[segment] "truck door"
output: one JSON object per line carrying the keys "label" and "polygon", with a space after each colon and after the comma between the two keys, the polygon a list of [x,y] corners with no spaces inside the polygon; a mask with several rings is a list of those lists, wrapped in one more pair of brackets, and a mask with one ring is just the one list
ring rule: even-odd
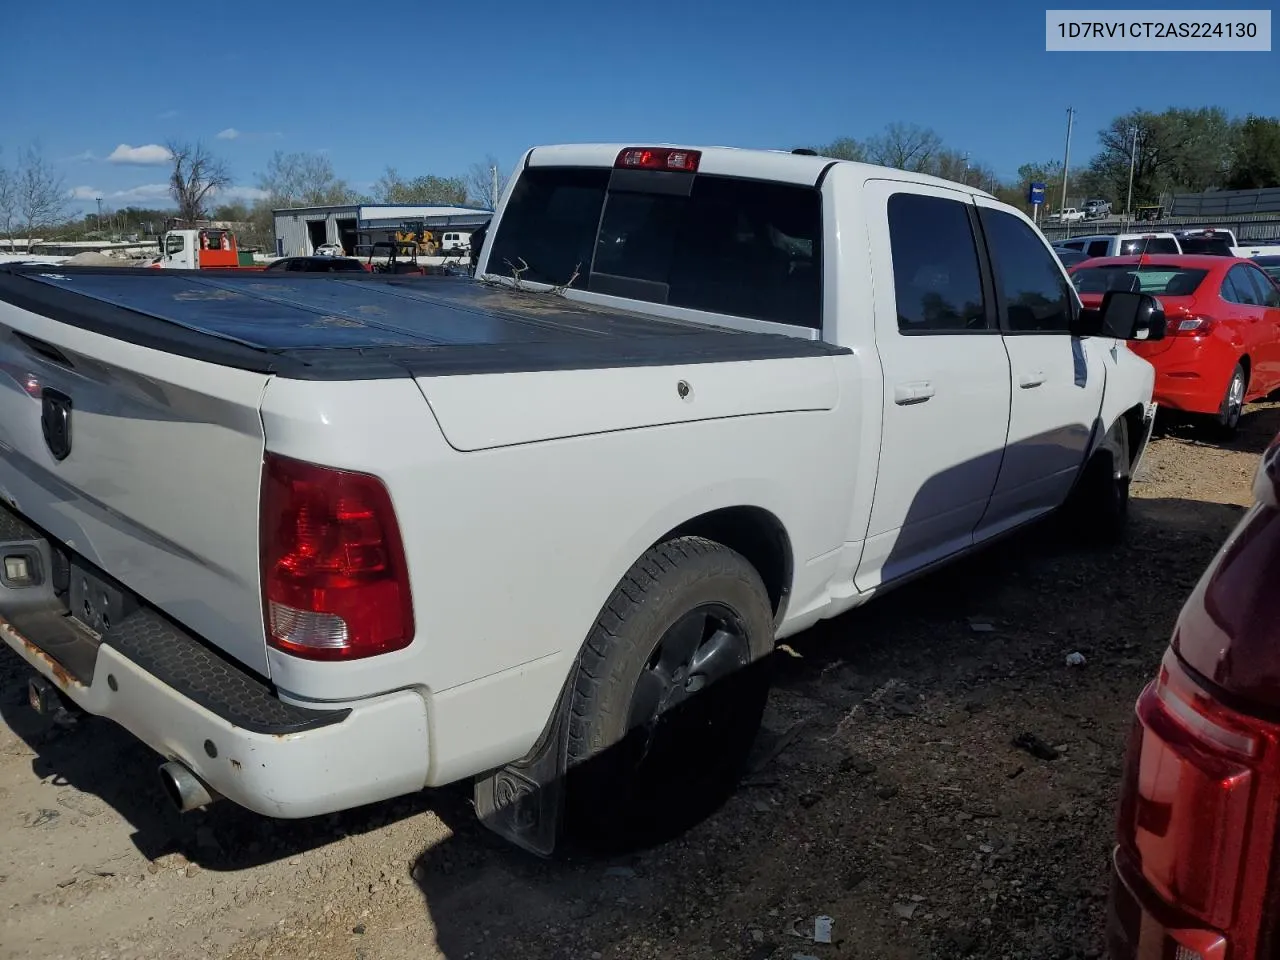
{"label": "truck door", "polygon": [[197,236],[195,231],[169,231],[163,237],[163,259],[161,263],[162,268],[179,269],[196,269],[198,265]]}
{"label": "truck door", "polygon": [[990,505],[975,535],[979,541],[1061,505],[1071,488],[1098,426],[1104,391],[1106,354],[1113,342],[1099,338],[1074,338],[1068,328],[1077,301],[1073,288],[1047,242],[1025,217],[978,197],[977,207],[994,280],[996,306],[1012,371],[1012,394],[1008,446]]}
{"label": "truck door", "polygon": [[975,205],[968,194],[932,186],[875,180],[866,183],[867,224],[874,289],[874,329],[883,375],[880,463],[865,546],[855,581],[860,590],[870,589],[968,547],[997,481],[1009,423],[1010,363],[997,324],[989,276],[981,264]]}

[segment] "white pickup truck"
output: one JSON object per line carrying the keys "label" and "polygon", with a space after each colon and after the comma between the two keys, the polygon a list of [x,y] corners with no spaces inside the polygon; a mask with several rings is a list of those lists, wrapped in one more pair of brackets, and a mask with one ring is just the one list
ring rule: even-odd
{"label": "white pickup truck", "polygon": [[1280,255],[1280,245],[1271,241],[1256,241],[1241,243],[1231,229],[1221,228],[1179,230],[1177,236],[1183,252],[1190,254],[1204,254],[1228,256],[1248,259],[1260,256],[1271,256]]}
{"label": "white pickup truck", "polygon": [[[115,719],[163,756],[162,783],[182,810],[226,798],[267,816],[303,818],[474,777],[477,809],[489,826],[531,851],[552,853],[566,828],[595,839],[731,783],[758,729],[774,643],[1070,503],[1093,533],[1116,534],[1124,522],[1129,477],[1150,436],[1153,370],[1122,341],[1163,336],[1164,318],[1150,296],[1115,292],[1100,311],[1084,311],[1046,240],[1020,211],[956,183],[879,167],[782,152],[591,145],[535,148],[526,154],[488,232],[473,278],[18,267],[0,271],[0,637],[33,667],[32,704]],[[670,730],[683,729],[667,759],[682,780],[677,805],[653,767]]]}

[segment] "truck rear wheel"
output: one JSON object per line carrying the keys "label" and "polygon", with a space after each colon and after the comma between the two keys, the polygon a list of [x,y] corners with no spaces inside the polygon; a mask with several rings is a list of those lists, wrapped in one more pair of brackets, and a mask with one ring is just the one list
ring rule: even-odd
{"label": "truck rear wheel", "polygon": [[701,537],[680,537],[651,548],[632,567],[609,599],[586,643],[572,695],[569,718],[566,829],[573,838],[595,849],[650,845],[680,833],[713,811],[732,792],[754,742],[769,691],[767,666],[774,639],[773,615],[767,591],[756,569],[735,551]]}

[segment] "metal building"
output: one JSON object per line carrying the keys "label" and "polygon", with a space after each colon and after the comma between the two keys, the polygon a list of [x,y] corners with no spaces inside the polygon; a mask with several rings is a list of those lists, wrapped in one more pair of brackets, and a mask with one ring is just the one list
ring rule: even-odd
{"label": "metal building", "polygon": [[418,224],[439,234],[447,230],[469,233],[488,222],[493,214],[490,210],[457,206],[381,204],[353,204],[273,210],[276,256],[310,256],[318,246],[328,243],[340,244],[347,255],[358,255],[371,243],[382,240],[394,240],[398,231],[413,230]]}

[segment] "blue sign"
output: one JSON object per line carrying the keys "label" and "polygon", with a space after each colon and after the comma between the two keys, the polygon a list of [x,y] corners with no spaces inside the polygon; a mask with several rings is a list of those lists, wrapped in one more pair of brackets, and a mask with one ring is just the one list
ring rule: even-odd
{"label": "blue sign", "polygon": [[1029,185],[1028,201],[1033,205],[1040,205],[1044,203],[1046,186],[1044,183],[1034,182]]}

